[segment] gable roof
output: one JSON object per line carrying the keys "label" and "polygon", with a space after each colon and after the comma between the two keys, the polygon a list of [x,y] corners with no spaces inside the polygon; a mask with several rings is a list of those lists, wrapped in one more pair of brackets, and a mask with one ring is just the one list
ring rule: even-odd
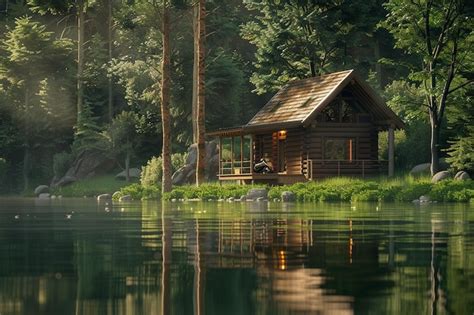
{"label": "gable roof", "polygon": [[317,77],[293,81],[287,84],[278,92],[271,99],[244,127],[246,129],[257,129],[269,127],[273,125],[284,126],[309,125],[320,111],[327,105],[346,87],[350,88],[358,98],[363,98],[368,110],[376,116],[376,120],[386,125],[392,124],[397,128],[403,128],[404,124],[400,119],[385,103],[370,86],[357,76],[353,69],[339,72],[327,74]]}

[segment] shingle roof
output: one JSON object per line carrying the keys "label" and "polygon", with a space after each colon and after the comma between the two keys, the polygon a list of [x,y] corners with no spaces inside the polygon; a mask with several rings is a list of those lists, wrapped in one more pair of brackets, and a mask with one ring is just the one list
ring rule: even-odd
{"label": "shingle roof", "polygon": [[398,128],[403,128],[404,124],[400,119],[385,103],[370,86],[357,76],[353,69],[339,72],[332,73],[306,79],[293,81],[284,86],[243,128],[246,129],[256,129],[268,127],[272,125],[306,125],[313,120],[318,112],[327,105],[347,86],[351,83],[351,88],[355,90],[364,99],[366,104],[374,115],[376,115],[379,121],[384,121],[388,124],[393,124]]}
{"label": "shingle roof", "polygon": [[319,106],[320,106],[327,97],[349,77],[353,70],[348,70],[335,73],[327,74],[321,76],[301,80],[293,81],[284,86],[248,123],[247,126],[263,125],[270,124],[297,121],[301,122]]}

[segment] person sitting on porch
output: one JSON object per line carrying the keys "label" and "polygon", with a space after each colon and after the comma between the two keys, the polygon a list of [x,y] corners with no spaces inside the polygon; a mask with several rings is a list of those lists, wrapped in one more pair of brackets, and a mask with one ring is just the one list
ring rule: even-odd
{"label": "person sitting on porch", "polygon": [[254,170],[256,173],[260,173],[264,174],[271,173],[273,170],[273,166],[271,162],[268,158],[268,154],[264,154],[266,155],[262,158],[261,158],[259,162],[254,165]]}

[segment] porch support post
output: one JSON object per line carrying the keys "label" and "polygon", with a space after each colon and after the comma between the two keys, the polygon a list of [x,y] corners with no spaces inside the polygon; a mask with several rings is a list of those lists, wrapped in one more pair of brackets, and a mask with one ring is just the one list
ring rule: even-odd
{"label": "porch support post", "polygon": [[388,130],[388,176],[391,177],[394,175],[394,149],[395,143],[394,126],[392,125],[391,124]]}

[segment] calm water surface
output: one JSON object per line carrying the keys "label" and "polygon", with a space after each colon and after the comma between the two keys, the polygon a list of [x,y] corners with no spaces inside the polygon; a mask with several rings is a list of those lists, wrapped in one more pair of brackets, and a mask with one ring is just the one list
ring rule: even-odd
{"label": "calm water surface", "polygon": [[93,200],[68,200],[0,199],[0,314],[287,314],[474,314],[474,206],[461,204],[435,204],[421,207],[409,204],[337,204],[285,205],[270,203],[182,203],[164,204],[151,202],[107,205],[99,205]]}

